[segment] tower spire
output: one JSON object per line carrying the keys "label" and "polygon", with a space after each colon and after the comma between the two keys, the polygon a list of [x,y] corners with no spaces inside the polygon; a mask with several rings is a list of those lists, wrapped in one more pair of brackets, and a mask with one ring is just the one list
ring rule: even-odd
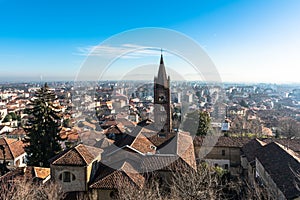
{"label": "tower spire", "polygon": [[[158,130],[160,134],[166,135],[172,131],[172,130],[171,107],[170,109],[171,104],[170,95],[171,97],[170,88],[170,79],[167,75],[163,59],[163,53],[161,48],[161,55],[159,68],[157,77],[154,77],[154,104],[156,104],[160,105],[159,107],[155,107],[154,114],[154,119],[158,129],[162,130]],[[161,107],[165,108],[163,109],[163,111]]]}
{"label": "tower spire", "polygon": [[157,83],[165,87],[166,89],[168,86],[168,81],[165,67],[163,59],[162,48],[161,50],[161,55],[159,69],[157,79]]}
{"label": "tower spire", "polygon": [[162,54],[163,51],[161,47],[161,53],[160,64],[164,64],[163,57],[163,52]]}

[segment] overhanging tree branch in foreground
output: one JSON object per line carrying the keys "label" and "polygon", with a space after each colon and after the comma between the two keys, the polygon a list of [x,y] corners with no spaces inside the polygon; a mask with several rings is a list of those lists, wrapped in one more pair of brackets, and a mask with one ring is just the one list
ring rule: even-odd
{"label": "overhanging tree branch in foreground", "polygon": [[130,183],[120,183],[116,192],[115,199],[124,199],[137,200],[141,199],[158,200],[184,200],[205,199],[212,200],[225,199],[236,200],[243,199],[266,200],[271,199],[266,190],[255,184],[254,187],[249,186],[246,182],[239,179],[231,179],[227,176],[226,172],[217,167],[211,167],[204,163],[198,164],[197,170],[189,169],[170,173],[170,179],[168,182],[160,183],[159,178],[156,177],[154,172],[143,188],[139,188]]}

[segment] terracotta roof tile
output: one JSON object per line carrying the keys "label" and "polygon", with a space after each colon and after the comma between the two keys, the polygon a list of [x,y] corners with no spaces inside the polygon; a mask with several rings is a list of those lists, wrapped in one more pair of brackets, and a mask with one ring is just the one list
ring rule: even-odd
{"label": "terracotta roof tile", "polygon": [[70,141],[78,141],[79,139],[79,134],[77,133],[72,133],[67,135],[67,140]]}
{"label": "terracotta roof tile", "polygon": [[[204,136],[206,137],[200,136],[196,136],[194,139],[194,145],[199,145],[199,146],[203,145],[208,146],[210,145],[222,147],[241,147],[252,139],[249,138],[241,137],[237,137],[213,136]],[[202,142],[206,141],[205,142],[205,143]]]}
{"label": "terracotta roof tile", "polygon": [[132,165],[127,162],[123,162],[119,168],[120,169],[113,169],[107,166],[103,165],[100,167],[99,171],[100,173],[96,179],[90,186],[90,188],[99,189],[117,189],[120,184],[126,184],[131,183],[140,188],[142,188],[144,184],[145,180],[145,178],[134,169]]}
{"label": "terracotta roof tile", "polygon": [[54,165],[68,165],[85,166],[90,164],[103,150],[98,148],[92,147],[87,146],[82,144],[80,144],[76,146],[63,152],[51,160],[51,163]]}
{"label": "terracotta roof tile", "polygon": [[196,170],[196,163],[194,150],[193,139],[191,136],[183,132],[178,132],[175,137],[172,138],[168,141],[159,147],[158,150],[160,154],[170,154],[177,155],[191,167]]}
{"label": "terracotta roof tile", "polygon": [[196,161],[195,157],[193,141],[192,137],[183,133],[178,133],[176,137],[178,138],[177,141],[177,155],[183,159],[189,166],[196,170]]}
{"label": "terracotta roof tile", "polygon": [[[7,160],[12,160],[21,155],[25,153],[24,147],[24,143],[20,140],[16,139],[0,138],[0,145],[2,145],[4,146],[5,154]],[[0,151],[0,159],[4,160],[4,156],[2,151]]]}
{"label": "terracotta roof tile", "polygon": [[26,135],[26,133],[24,129],[23,128],[19,128],[12,131],[12,132],[7,135],[15,135],[19,136],[22,135]]}
{"label": "terracotta roof tile", "polygon": [[119,128],[121,127],[117,125],[114,125],[110,127],[105,130],[105,134],[111,134],[109,133],[119,134],[123,134],[125,130],[123,128]]}
{"label": "terracotta roof tile", "polygon": [[143,135],[141,134],[139,134],[135,139],[131,145],[130,146],[139,151],[143,153],[155,153],[156,148],[154,144],[148,139]]}
{"label": "terracotta roof tile", "polygon": [[156,147],[147,137],[143,135],[144,128],[137,126],[121,140],[117,142],[116,141],[116,146],[117,146],[121,148],[127,145],[137,150],[142,153],[146,153],[150,152],[151,153],[155,153],[155,149],[151,148],[151,146]]}
{"label": "terracotta roof tile", "polygon": [[47,178],[50,174],[50,168],[36,167],[34,167],[35,177],[42,179],[43,179]]}
{"label": "terracotta roof tile", "polygon": [[21,140],[19,140],[10,144],[9,145],[9,146],[14,157],[15,158],[25,153],[24,144]]}

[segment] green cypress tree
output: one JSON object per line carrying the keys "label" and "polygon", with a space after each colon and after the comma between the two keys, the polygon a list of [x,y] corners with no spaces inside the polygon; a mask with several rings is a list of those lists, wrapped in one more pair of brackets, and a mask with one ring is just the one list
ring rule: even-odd
{"label": "green cypress tree", "polygon": [[210,128],[211,119],[209,113],[205,111],[200,111],[199,114],[199,122],[198,126],[197,135],[207,135],[208,132]]}
{"label": "green cypress tree", "polygon": [[203,136],[207,135],[208,132],[210,128],[211,119],[209,113],[205,111],[200,111],[199,110],[189,113],[187,113],[183,122],[182,130],[183,128],[183,130],[191,133],[192,135]]}
{"label": "green cypress tree", "polygon": [[55,94],[50,90],[46,83],[43,87],[36,91],[35,96],[31,101],[25,111],[29,116],[25,129],[28,135],[25,141],[29,143],[25,148],[26,154],[27,152],[28,165],[33,166],[41,166],[48,167],[49,165],[49,161],[47,161],[61,151],[61,147],[59,142],[61,139],[59,134],[61,127],[61,120],[62,112],[53,104],[56,99]]}

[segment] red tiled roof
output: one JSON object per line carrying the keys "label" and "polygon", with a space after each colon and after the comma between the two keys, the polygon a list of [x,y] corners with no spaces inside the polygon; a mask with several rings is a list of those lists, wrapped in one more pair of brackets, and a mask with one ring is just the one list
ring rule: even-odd
{"label": "red tiled roof", "polygon": [[151,146],[155,147],[156,148],[154,144],[148,139],[143,135],[141,134],[139,134],[135,139],[131,145],[131,147],[143,153],[155,153],[155,149],[151,148]]}
{"label": "red tiled roof", "polygon": [[36,167],[34,167],[35,177],[42,179],[43,179],[47,178],[50,174],[50,168]]}
{"label": "red tiled roof", "polygon": [[119,134],[123,134],[125,130],[121,127],[117,125],[114,125],[105,130],[105,134],[111,134],[109,133]]}
{"label": "red tiled roof", "polygon": [[[1,138],[0,139],[0,145],[3,145],[4,147],[5,155],[7,160],[12,160],[21,155],[25,153],[24,147],[24,143],[20,140],[15,139]],[[2,159],[3,161],[4,157],[3,153],[0,149],[0,159]]]}
{"label": "red tiled roof", "polygon": [[158,150],[160,154],[171,154],[179,156],[179,157],[191,167],[196,170],[196,163],[194,150],[193,139],[191,136],[183,132],[178,132],[175,136],[165,143],[163,145],[159,146]]}
{"label": "red tiled roof", "polygon": [[144,128],[137,126],[121,140],[116,143],[117,146],[121,148],[122,147],[126,146],[126,145],[131,147],[137,150],[142,153],[146,153],[150,152],[153,153],[156,151],[150,147],[152,146],[156,147],[155,146],[148,138],[143,135]]}
{"label": "red tiled roof", "polygon": [[106,166],[102,166],[99,171],[100,171],[100,173],[96,179],[90,186],[90,188],[97,189],[118,189],[118,186],[120,186],[120,184],[126,184],[130,183],[140,188],[142,188],[144,184],[145,180],[145,178],[134,169],[132,165],[127,162],[123,162],[123,163],[119,169],[117,170],[111,168]]}
{"label": "red tiled roof", "polygon": [[21,140],[17,140],[19,141],[14,142],[9,145],[12,153],[14,157],[15,158],[25,153],[24,144]]}
{"label": "red tiled roof", "polygon": [[78,141],[79,137],[79,134],[77,133],[71,133],[67,135],[67,140],[70,141]]}
{"label": "red tiled roof", "polygon": [[81,144],[78,145],[65,151],[57,156],[52,160],[51,164],[56,165],[67,165],[84,166],[88,165],[104,150],[97,148],[88,146]]}
{"label": "red tiled roof", "polygon": [[213,136],[196,136],[194,139],[194,145],[198,145],[199,146],[203,145],[208,146],[213,145],[211,146],[228,147],[238,147],[240,148],[245,144],[251,140],[250,138],[241,137],[237,137]]}
{"label": "red tiled roof", "polygon": [[14,130],[10,133],[8,134],[10,135],[26,135],[26,133],[24,129],[23,128],[19,128]]}
{"label": "red tiled roof", "polygon": [[194,149],[193,141],[192,137],[183,133],[178,133],[176,137],[177,137],[177,155],[183,159],[188,165],[194,169],[196,169],[196,163]]}

